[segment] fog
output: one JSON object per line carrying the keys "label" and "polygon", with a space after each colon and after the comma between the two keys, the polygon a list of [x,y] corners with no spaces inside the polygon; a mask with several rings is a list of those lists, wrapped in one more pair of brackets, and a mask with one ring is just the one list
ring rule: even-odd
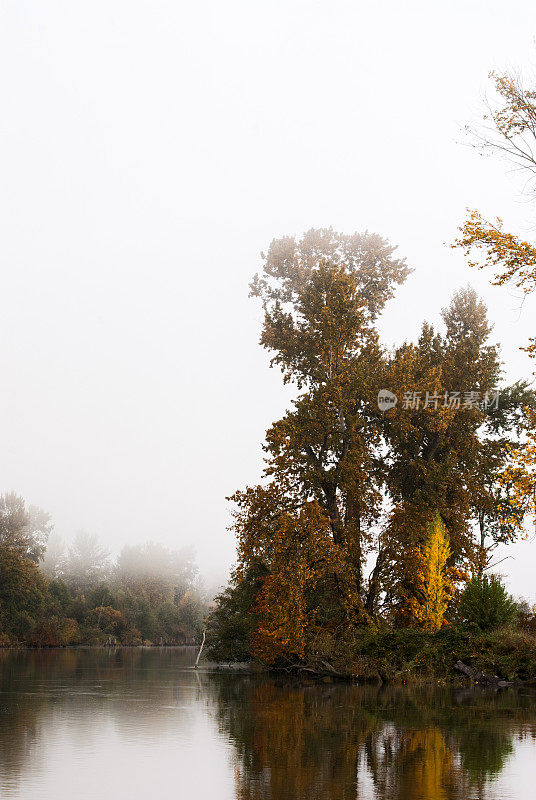
{"label": "fog", "polygon": [[[380,324],[388,345],[416,335],[424,318],[436,323],[453,290],[470,282],[486,300],[511,381],[531,375],[534,366],[519,349],[534,331],[535,298],[522,305],[511,289],[490,287],[487,276],[467,268],[462,253],[449,248],[468,206],[505,218],[508,230],[534,235],[536,208],[520,200],[518,177],[499,161],[481,158],[464,143],[463,124],[477,120],[489,69],[536,65],[533,2],[448,2],[260,2],[77,2],[6,0],[0,9],[0,249],[2,308],[0,316],[1,428],[0,492],[13,490],[52,515],[57,533],[69,543],[80,528],[95,534],[113,555],[125,545],[155,540],[174,550],[193,544],[202,574],[222,581],[235,553],[226,496],[261,475],[263,433],[293,397],[258,344],[262,311],[248,296],[248,284],[272,238],[328,225],[345,232],[369,229],[389,238],[415,271],[387,307]],[[514,557],[500,566],[518,591],[532,598],[536,543],[524,542],[509,549]]]}

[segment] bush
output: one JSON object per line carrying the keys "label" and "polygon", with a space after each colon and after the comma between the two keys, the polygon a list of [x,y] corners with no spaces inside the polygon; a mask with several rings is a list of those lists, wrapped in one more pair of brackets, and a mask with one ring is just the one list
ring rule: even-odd
{"label": "bush", "polygon": [[53,616],[46,620],[43,620],[35,626],[28,639],[29,643],[35,646],[46,647],[55,647],[66,646],[72,643],[75,638],[78,631],[78,623],[73,619],[62,617]]}
{"label": "bush", "polygon": [[524,680],[533,679],[536,675],[536,638],[530,633],[506,627],[494,630],[486,636],[487,651],[480,654],[483,661],[481,668],[496,674],[507,680],[519,679]]}
{"label": "bush", "polygon": [[511,624],[515,621],[518,609],[516,603],[506,590],[497,576],[491,575],[479,579],[475,577],[468,583],[461,597],[460,614],[463,621],[476,624],[484,632],[500,626]]}
{"label": "bush", "polygon": [[521,600],[518,604],[517,626],[522,630],[536,635],[536,609],[525,600]]}
{"label": "bush", "polygon": [[101,606],[91,610],[86,617],[85,624],[99,629],[108,634],[120,636],[127,627],[125,619],[120,611],[109,606]]}
{"label": "bush", "polygon": [[78,633],[73,644],[82,644],[90,646],[100,646],[105,644],[108,635],[98,628],[84,624],[79,626]]}

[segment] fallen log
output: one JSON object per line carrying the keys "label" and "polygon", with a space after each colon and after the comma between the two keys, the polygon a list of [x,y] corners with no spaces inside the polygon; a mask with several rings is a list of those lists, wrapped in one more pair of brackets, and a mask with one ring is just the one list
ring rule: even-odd
{"label": "fallen log", "polygon": [[514,681],[506,681],[501,679],[496,675],[490,675],[482,671],[478,671],[458,660],[454,665],[454,669],[469,678],[476,683],[491,686],[496,686],[500,688],[507,688],[514,685]]}

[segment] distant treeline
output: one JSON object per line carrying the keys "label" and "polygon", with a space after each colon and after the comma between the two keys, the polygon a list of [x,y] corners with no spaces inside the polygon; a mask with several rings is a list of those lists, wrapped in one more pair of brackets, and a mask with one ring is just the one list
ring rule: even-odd
{"label": "distant treeline", "polygon": [[201,631],[206,610],[206,603],[193,553],[189,547],[174,551],[154,542],[124,547],[114,563],[96,535],[79,532],[68,549],[54,531],[50,516],[38,508],[28,506],[23,498],[14,493],[0,495],[0,646],[34,646],[97,645],[109,642],[126,645],[195,643]]}

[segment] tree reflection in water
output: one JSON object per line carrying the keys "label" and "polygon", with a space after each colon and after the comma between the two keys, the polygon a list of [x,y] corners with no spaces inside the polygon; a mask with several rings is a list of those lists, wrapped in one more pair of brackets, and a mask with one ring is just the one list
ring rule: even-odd
{"label": "tree reflection in water", "polygon": [[293,686],[273,680],[253,679],[237,681],[227,676],[212,678],[217,697],[220,726],[233,743],[237,753],[235,771],[237,800],[346,800],[351,797],[366,800],[485,800],[497,797],[493,792],[493,779],[500,774],[513,751],[516,737],[536,736],[536,695],[512,691],[456,690],[434,688],[330,686]]}
{"label": "tree reflection in water", "polygon": [[[0,651],[0,796],[27,798],[29,785],[37,787],[35,797],[43,797],[40,786],[54,786],[56,761],[50,762],[50,742],[65,742],[55,756],[64,759],[64,752],[79,760],[66,777],[75,783],[79,766],[97,772],[106,770],[110,754],[138,777],[128,797],[146,797],[149,785],[158,777],[162,787],[175,787],[182,797],[185,785],[198,786],[200,778],[194,755],[210,770],[218,763],[229,784],[216,796],[243,800],[522,800],[533,795],[501,777],[509,760],[517,758],[520,744],[536,745],[536,693],[528,691],[356,686],[345,684],[295,684],[269,677],[193,671],[196,650],[145,650]],[[122,786],[126,774],[119,771],[115,786]],[[73,797],[68,785],[63,787],[62,798]],[[192,736],[202,726],[204,739]],[[229,756],[234,768],[234,783],[229,771]],[[139,764],[128,760],[135,751]]]}

